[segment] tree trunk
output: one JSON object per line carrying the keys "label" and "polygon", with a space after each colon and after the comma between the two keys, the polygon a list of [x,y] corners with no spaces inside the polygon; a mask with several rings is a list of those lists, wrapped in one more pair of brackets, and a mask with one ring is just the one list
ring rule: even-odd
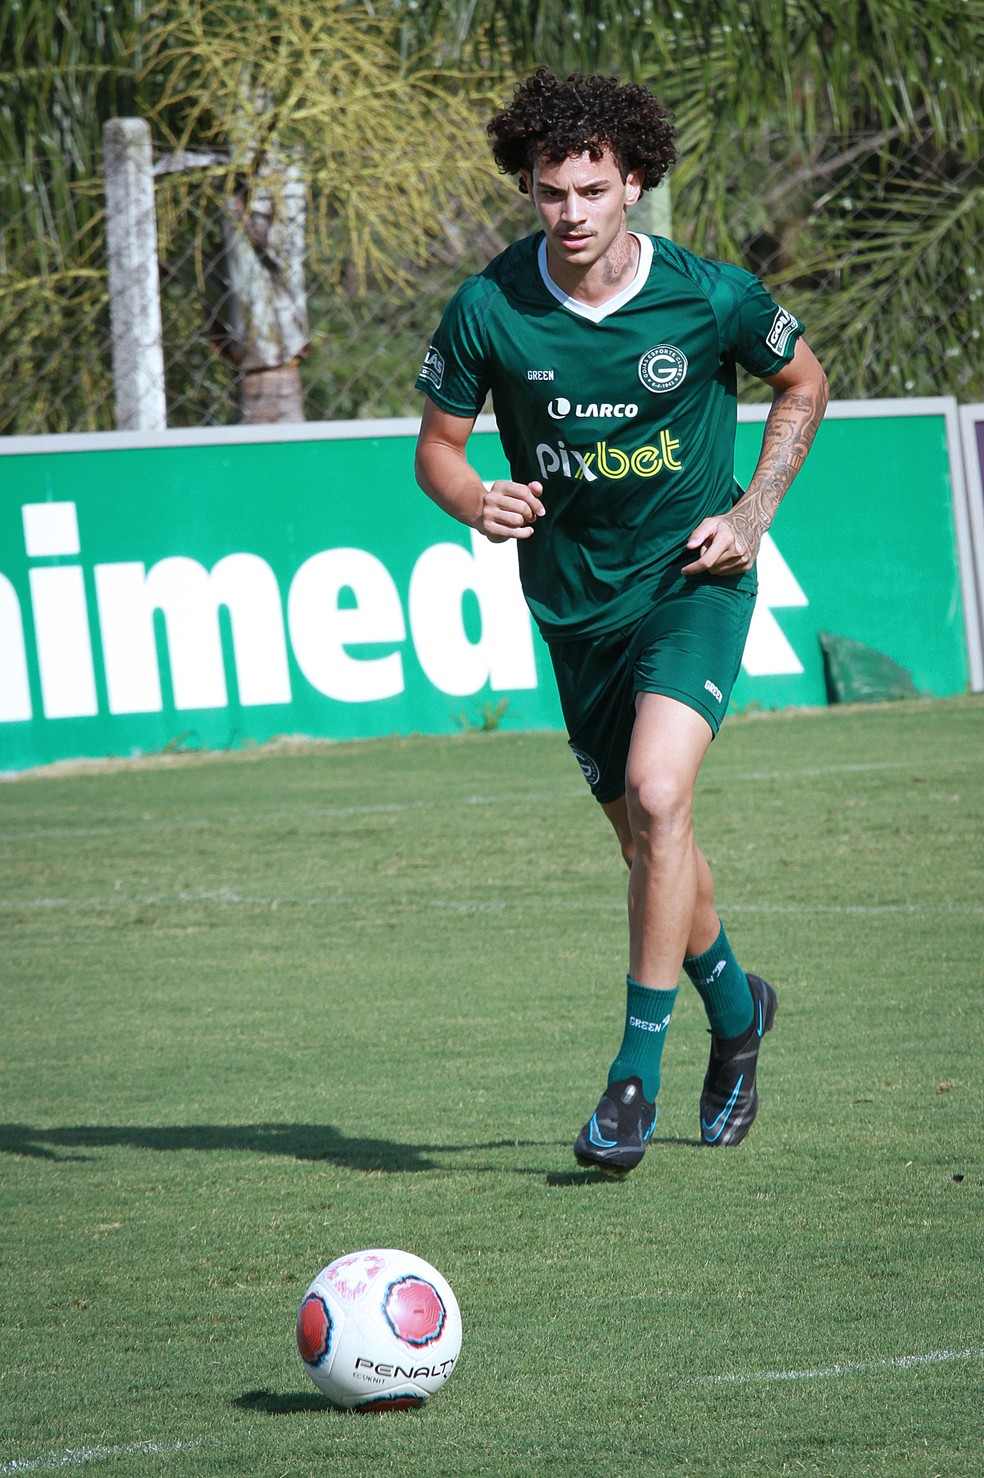
{"label": "tree trunk", "polygon": [[285,422],[299,422],[305,420],[299,362],[296,358],[288,364],[252,370],[242,375],[240,393],[241,419],[243,424],[259,424]]}
{"label": "tree trunk", "polygon": [[234,358],[241,371],[241,410],[244,423],[299,421],[304,420],[299,361],[309,342],[304,278],[305,190],[297,167],[271,159],[258,176],[245,180],[226,205],[223,217],[225,256],[230,288],[229,315]]}

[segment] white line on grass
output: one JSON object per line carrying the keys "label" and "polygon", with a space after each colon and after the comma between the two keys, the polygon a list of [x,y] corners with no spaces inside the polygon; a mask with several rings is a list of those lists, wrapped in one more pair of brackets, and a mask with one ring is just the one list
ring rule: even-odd
{"label": "white line on grass", "polygon": [[[224,812],[211,819],[198,816],[162,818],[130,819],[83,827],[36,824],[20,828],[13,824],[0,831],[0,843],[46,838],[54,839],[193,830],[214,830],[236,826],[254,829],[299,820],[297,811]],[[304,820],[314,822],[377,815],[381,816],[435,810],[445,812],[455,807],[528,806],[531,802],[586,801],[591,798],[587,787],[561,785],[507,794],[470,794],[456,798],[445,796],[389,802],[305,807]],[[860,774],[894,770],[924,771],[928,766],[910,759],[793,767],[761,771],[714,772],[713,780],[723,782],[771,782],[786,780],[812,779],[844,774]],[[977,764],[976,755],[933,760],[931,773]]]}
{"label": "white line on grass", "polygon": [[939,904],[934,902],[925,904],[906,903],[875,905],[730,903],[721,902],[721,912],[779,914],[810,914],[853,916],[909,915],[926,914],[934,916],[945,915],[979,916],[984,915],[984,905]]}
{"label": "white line on grass", "polygon": [[[524,900],[486,898],[480,899],[412,898],[390,893],[349,895],[338,894],[309,896],[244,894],[225,888],[211,890],[131,895],[116,892],[100,897],[38,897],[20,900],[0,898],[0,914],[24,914],[63,910],[104,912],[122,908],[197,905],[242,906],[272,909],[282,907],[363,909],[381,905],[455,913],[481,913],[522,912],[529,904]],[[984,916],[984,904],[905,903],[873,905],[720,902],[722,913],[777,914],[799,916],[826,915],[853,917],[911,916],[953,916],[978,918]],[[624,913],[624,901],[570,899],[553,901],[549,906],[554,912],[585,912]]]}
{"label": "white line on grass", "polygon": [[[760,782],[781,779],[815,778],[840,774],[857,774],[889,770],[912,769],[925,769],[925,765],[909,759],[896,761],[875,761],[777,769],[765,771],[738,771],[733,778],[742,781]],[[962,759],[950,759],[949,764],[964,764]]]}
{"label": "white line on grass", "polygon": [[959,1351],[943,1351],[863,1362],[849,1362],[816,1369],[754,1372],[750,1373],[730,1373],[700,1377],[687,1381],[687,1385],[736,1385],[828,1379],[882,1370],[904,1370],[950,1362],[984,1361],[984,1349],[972,1348]]}
{"label": "white line on grass", "polygon": [[28,1459],[14,1459],[0,1465],[0,1475],[11,1475],[32,1472],[53,1471],[58,1469],[76,1467],[95,1462],[102,1462],[116,1457],[142,1454],[159,1455],[169,1455],[202,1447],[201,1439],[166,1443],[154,1440],[144,1441],[126,1445],[108,1446],[102,1445],[69,1450]]}
{"label": "white line on grass", "polygon": [[[61,839],[108,836],[135,833],[182,832],[186,830],[219,830],[230,827],[247,827],[253,830],[283,823],[297,824],[299,811],[258,811],[248,812],[223,812],[212,818],[188,817],[124,819],[119,822],[82,827],[34,825],[21,829],[13,825],[0,832],[0,842],[18,842],[37,839]],[[590,792],[581,786],[503,795],[471,794],[456,798],[440,797],[402,801],[305,807],[302,818],[310,823],[366,816],[384,816],[433,810],[446,811],[453,807],[528,806],[531,801],[545,802],[574,799],[590,800]]]}

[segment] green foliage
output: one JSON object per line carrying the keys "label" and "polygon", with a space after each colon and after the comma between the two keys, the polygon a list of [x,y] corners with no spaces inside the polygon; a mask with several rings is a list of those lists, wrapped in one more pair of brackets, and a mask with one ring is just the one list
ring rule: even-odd
{"label": "green foliage", "polygon": [[682,159],[674,178],[674,219],[684,238],[699,251],[744,262],[766,277],[808,324],[812,342],[830,368],[834,395],[843,398],[882,394],[955,394],[973,400],[984,391],[980,346],[979,258],[984,242],[984,168],[978,82],[966,64],[984,27],[984,5],[890,0],[832,8],[820,15],[810,6],[739,0],[683,7],[670,39],[668,6],[650,20],[652,38],[662,47],[655,77],[675,110]]}
{"label": "green foliage", "polygon": [[[392,8],[401,14],[408,46],[416,45],[422,35],[436,36],[443,55],[450,61],[475,58],[497,79],[511,79],[538,64],[545,64],[562,74],[572,70],[643,73],[651,46],[649,23],[657,10],[651,0],[625,4],[604,0],[572,0],[561,7],[550,0],[392,0]],[[673,16],[673,31],[685,16]]]}
{"label": "green foliage", "polygon": [[673,107],[684,136],[695,143],[765,127],[810,139],[818,133],[851,134],[862,129],[887,131],[979,142],[982,125],[977,77],[966,59],[975,54],[984,22],[983,0],[856,0],[834,8],[794,0],[642,0],[625,5],[604,0],[577,0],[561,9],[546,0],[393,0],[413,45],[424,35],[441,36],[448,57],[478,57],[495,77],[503,80],[543,63],[562,73],[574,69],[611,72],[652,84]]}
{"label": "green foliage", "polygon": [[571,7],[478,0],[422,0],[413,11],[421,28],[441,27],[453,55],[478,58],[505,90],[512,76],[544,62],[562,73],[576,67],[615,73],[650,84],[673,108],[681,157],[672,178],[674,235],[699,252],[744,263],[768,281],[807,322],[812,341],[830,368],[835,396],[953,393],[969,400],[984,396],[984,366],[980,351],[980,260],[984,244],[984,168],[978,68],[968,65],[984,32],[982,0],[873,0],[822,8],[792,0],[643,0],[627,6],[580,0]]}
{"label": "green foliage", "polygon": [[0,415],[0,428],[13,433],[61,432],[104,429],[112,387],[104,348],[109,335],[109,313],[101,246],[101,223],[91,219],[77,238],[78,255],[75,263],[40,271],[29,247],[19,247],[14,262],[26,268],[22,277],[14,266],[0,283],[0,337],[4,378],[10,388]]}
{"label": "green foliage", "polygon": [[[309,191],[309,274],[324,290],[362,292],[370,276],[377,287],[405,289],[456,211],[485,220],[493,174],[471,90],[421,51],[401,58],[395,20],[344,0],[290,0],[246,9],[206,0],[148,7],[135,3],[118,11],[84,3],[71,18],[36,1],[5,10],[0,30],[0,137],[15,164],[0,179],[0,257],[6,278],[0,294],[0,341],[16,345],[3,365],[19,384],[57,362],[57,375],[18,395],[0,416],[0,431],[91,429],[112,425],[108,356],[91,357],[91,331],[105,316],[107,292],[99,169],[101,124],[116,113],[136,111],[149,121],[157,143],[179,154],[191,145],[213,161],[209,170],[169,174],[157,189],[165,298],[175,307],[168,328],[179,342],[180,361],[166,344],[172,424],[212,420],[217,402],[229,418],[228,373],[209,351],[205,307],[223,292],[211,282],[221,258],[220,211],[233,196],[248,203],[255,180],[275,159],[302,159]],[[61,352],[66,343],[83,348],[78,373],[63,375]],[[42,34],[41,78],[30,45]]]}
{"label": "green foliage", "polygon": [[984,294],[978,265],[984,234],[984,170],[979,162],[966,163],[943,153],[928,174],[922,159],[914,170],[911,155],[894,168],[871,156],[843,185],[834,182],[803,223],[797,257],[781,259],[774,275],[777,287],[796,304],[813,329],[813,341],[825,349],[835,395],[863,397],[874,392],[893,395],[953,395],[970,403],[984,395],[984,360],[981,353]]}
{"label": "green foliage", "polygon": [[395,21],[342,0],[286,0],[250,12],[248,31],[241,13],[218,0],[189,0],[148,31],[143,77],[158,77],[163,88],[155,116],[164,143],[176,151],[213,146],[228,158],[231,174],[253,179],[270,155],[301,160],[310,191],[310,270],[327,284],[336,284],[347,267],[361,289],[370,275],[379,284],[407,282],[406,265],[425,263],[432,243],[443,235],[442,221],[456,210],[485,214],[488,181],[495,175],[481,136],[479,113],[453,77],[439,70],[421,48],[408,61],[399,58]]}
{"label": "green foliage", "polygon": [[476,711],[470,713],[465,709],[458,715],[456,721],[459,727],[466,733],[484,734],[498,731],[509,704],[509,700],[504,698],[495,703],[489,700]]}
{"label": "green foliage", "polygon": [[0,264],[0,336],[4,382],[19,395],[8,393],[0,417],[0,431],[26,432],[100,429],[105,426],[111,382],[103,348],[109,328],[100,189],[97,174],[101,120],[119,113],[131,113],[143,104],[133,62],[134,7],[85,1],[68,7],[45,0],[21,0],[0,7]]}
{"label": "green foliage", "polygon": [[784,0],[649,0],[576,0],[569,6],[501,0],[266,0],[252,7],[213,0],[83,0],[69,7],[46,0],[19,0],[0,9],[0,367],[11,390],[0,413],[0,432],[94,429],[113,424],[99,159],[101,125],[113,114],[137,113],[150,120],[158,148],[205,150],[214,165],[158,179],[169,405],[173,425],[207,424],[234,416],[235,374],[211,348],[222,311],[220,214],[226,201],[249,198],[250,182],[274,154],[303,161],[309,184],[308,279],[313,343],[305,372],[308,415],[341,416],[414,412],[413,369],[445,297],[481,258],[490,219],[526,230],[507,185],[493,177],[482,125],[519,75],[536,63],[617,73],[650,83],[675,110],[681,155],[672,182],[674,235],[699,252],[743,262],[761,275],[805,321],[838,397],[946,393],[984,399],[979,265],[984,242],[984,174],[977,52],[984,25],[984,0],[856,0],[836,8]]}
{"label": "green foliage", "polygon": [[[559,733],[314,745],[226,758],[186,755],[23,778],[4,787],[0,855],[4,1083],[0,1466],[38,1472],[84,1465],[116,1475],[346,1474],[443,1478],[612,1475],[629,1466],[648,1474],[976,1477],[980,1470],[980,1235],[984,1178],[973,1132],[984,1107],[980,964],[984,774],[980,762],[981,699],[729,720],[707,758],[696,817],[735,948],[776,982],[781,1007],[759,1065],[761,1117],[740,1150],[708,1152],[694,1142],[708,1039],[698,997],[684,982],[668,1038],[656,1136],[639,1171],[616,1185],[574,1167],[570,1144],[594,1102],[622,1031],[626,869]],[[463,1308],[464,1354],[449,1386],[419,1413],[365,1421],[328,1412],[298,1362],[292,1326],[307,1281],[336,1254],[373,1244],[410,1246],[447,1274]]]}
{"label": "green foliage", "polygon": [[311,321],[318,325],[304,366],[305,402],[308,418],[341,419],[419,414],[419,396],[412,386],[426,345],[444,305],[468,273],[481,271],[491,256],[531,229],[529,201],[515,191],[503,197],[502,190],[489,196],[489,210],[495,209],[496,227],[478,230],[458,212],[445,222],[449,240],[434,250],[427,266],[418,269],[408,265],[407,282],[358,294],[347,283],[341,292],[323,292],[319,285],[310,298]]}

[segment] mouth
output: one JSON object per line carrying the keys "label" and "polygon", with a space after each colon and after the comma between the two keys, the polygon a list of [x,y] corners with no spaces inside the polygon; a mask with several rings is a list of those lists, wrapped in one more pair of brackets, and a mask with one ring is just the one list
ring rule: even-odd
{"label": "mouth", "polygon": [[566,233],[568,234],[561,234],[558,239],[563,246],[570,250],[574,250],[584,246],[590,242],[591,238],[590,234],[586,234]]}

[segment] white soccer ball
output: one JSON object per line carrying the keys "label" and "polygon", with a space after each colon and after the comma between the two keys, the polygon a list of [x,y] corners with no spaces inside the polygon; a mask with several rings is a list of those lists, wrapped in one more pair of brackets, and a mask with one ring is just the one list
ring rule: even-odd
{"label": "white soccer ball", "polygon": [[306,1290],[297,1318],[296,1335],[302,1362],[312,1381],[336,1408],[366,1411],[396,1410],[419,1406],[445,1384],[457,1363],[462,1339],[460,1311],[451,1286],[433,1266],[413,1253],[392,1249],[367,1249],[338,1258],[321,1271]]}

